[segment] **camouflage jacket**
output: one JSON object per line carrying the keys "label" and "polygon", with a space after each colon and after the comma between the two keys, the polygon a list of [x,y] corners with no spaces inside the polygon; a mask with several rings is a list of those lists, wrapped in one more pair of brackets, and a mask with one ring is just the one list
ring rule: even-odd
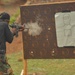
{"label": "camouflage jacket", "polygon": [[3,54],[1,53],[6,53],[6,42],[7,42],[11,43],[13,39],[13,35],[9,28],[7,23],[0,20],[0,53]]}

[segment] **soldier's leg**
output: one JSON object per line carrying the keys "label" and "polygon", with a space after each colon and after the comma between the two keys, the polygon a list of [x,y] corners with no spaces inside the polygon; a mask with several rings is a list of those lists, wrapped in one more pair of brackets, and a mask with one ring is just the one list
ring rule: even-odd
{"label": "soldier's leg", "polygon": [[5,55],[0,55],[0,72],[4,74],[2,75],[13,75],[13,72],[10,65],[8,64],[7,59]]}
{"label": "soldier's leg", "polygon": [[0,75],[3,75],[2,65],[3,67],[2,60],[2,55],[0,53]]}

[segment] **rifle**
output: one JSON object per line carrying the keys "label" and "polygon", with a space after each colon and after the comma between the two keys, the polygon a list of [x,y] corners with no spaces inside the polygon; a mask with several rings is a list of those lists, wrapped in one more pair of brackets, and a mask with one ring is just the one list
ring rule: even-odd
{"label": "rifle", "polygon": [[10,25],[8,25],[12,28],[16,28],[16,31],[15,36],[18,37],[18,33],[20,29],[23,29],[22,25],[17,24],[19,23],[14,23]]}

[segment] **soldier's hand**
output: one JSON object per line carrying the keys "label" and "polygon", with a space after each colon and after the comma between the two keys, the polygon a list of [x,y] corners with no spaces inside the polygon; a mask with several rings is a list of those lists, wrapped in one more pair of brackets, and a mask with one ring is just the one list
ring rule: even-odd
{"label": "soldier's hand", "polygon": [[23,31],[25,27],[24,25],[21,25],[21,29],[20,27],[19,31]]}
{"label": "soldier's hand", "polygon": [[14,35],[16,32],[16,28],[12,28],[11,30]]}

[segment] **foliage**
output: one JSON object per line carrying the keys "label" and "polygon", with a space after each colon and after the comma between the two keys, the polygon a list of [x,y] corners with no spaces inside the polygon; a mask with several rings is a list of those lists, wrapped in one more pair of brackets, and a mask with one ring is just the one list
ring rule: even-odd
{"label": "foliage", "polygon": [[10,24],[14,23],[18,16],[19,16],[20,12],[18,10],[18,12],[11,16],[10,20]]}

